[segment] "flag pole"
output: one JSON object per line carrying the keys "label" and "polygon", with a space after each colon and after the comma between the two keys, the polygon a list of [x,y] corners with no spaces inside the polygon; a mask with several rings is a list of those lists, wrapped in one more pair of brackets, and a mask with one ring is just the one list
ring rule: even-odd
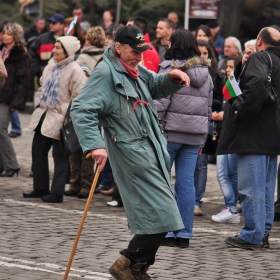
{"label": "flag pole", "polygon": [[185,0],[185,18],[184,27],[187,29],[189,29],[189,8],[190,2],[189,0]]}

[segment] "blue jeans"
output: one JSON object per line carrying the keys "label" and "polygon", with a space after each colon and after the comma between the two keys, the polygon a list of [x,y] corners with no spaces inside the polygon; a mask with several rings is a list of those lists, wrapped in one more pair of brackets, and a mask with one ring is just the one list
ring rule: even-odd
{"label": "blue jeans", "polygon": [[[198,155],[195,171],[194,177],[194,181],[196,194],[195,205],[201,207],[202,203],[201,199],[203,198],[205,192],[207,179],[207,171],[208,159],[208,155],[206,154],[205,154]],[[212,135],[214,130],[213,127],[213,122],[210,122],[208,132],[208,134]]]}
{"label": "blue jeans", "polygon": [[194,177],[195,193],[196,191],[195,205],[198,205],[200,208],[202,204],[201,198],[202,199],[203,198],[205,191],[206,187],[207,175],[208,155],[206,154],[200,154],[202,155],[198,155],[195,171]]}
{"label": "blue jeans", "polygon": [[12,127],[11,132],[15,133],[22,134],[20,121],[19,118],[18,112],[17,110],[13,112],[11,118],[11,125]]}
{"label": "blue jeans", "polygon": [[230,212],[237,213],[237,209],[236,207],[238,195],[238,176],[237,159],[237,155],[235,154],[227,154],[225,155],[218,155],[217,158],[216,169],[217,167],[217,176],[220,187],[221,190],[224,197],[225,204],[225,208],[226,207],[230,208]]}
{"label": "blue jeans", "polygon": [[[184,224],[185,228],[176,234],[176,237],[192,239],[193,220],[194,215],[193,214],[195,202],[195,198],[194,175],[195,169],[198,153],[201,146],[181,144],[172,142],[168,142],[167,147],[170,157],[170,170],[175,160],[175,173],[176,177],[175,188],[175,195],[178,207]],[[173,232],[169,232],[165,237],[175,237],[175,234]]]}
{"label": "blue jeans", "polygon": [[238,237],[247,242],[254,244],[262,244],[262,240],[270,231],[272,227],[274,218],[274,194],[276,182],[277,170],[277,156],[273,156],[249,154],[238,154],[238,187],[245,223],[245,224]]}
{"label": "blue jeans", "polygon": [[100,177],[99,184],[105,186],[112,188],[115,186],[115,183],[111,167],[109,160],[108,158],[104,167],[104,168],[100,174]]}

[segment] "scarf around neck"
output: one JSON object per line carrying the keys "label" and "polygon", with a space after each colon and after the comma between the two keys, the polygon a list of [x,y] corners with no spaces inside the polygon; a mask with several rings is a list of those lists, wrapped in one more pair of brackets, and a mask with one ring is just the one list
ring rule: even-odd
{"label": "scarf around neck", "polygon": [[133,79],[137,79],[139,75],[139,71],[138,70],[134,70],[130,68],[128,64],[127,64],[122,60],[119,58],[118,59],[122,64],[128,73]]}
{"label": "scarf around neck", "polygon": [[57,65],[53,67],[52,71],[42,91],[41,102],[44,106],[52,108],[58,103],[59,99],[59,90],[60,76],[60,72],[62,68],[66,67],[66,66],[74,61],[72,58],[71,60],[61,65],[57,66]]}

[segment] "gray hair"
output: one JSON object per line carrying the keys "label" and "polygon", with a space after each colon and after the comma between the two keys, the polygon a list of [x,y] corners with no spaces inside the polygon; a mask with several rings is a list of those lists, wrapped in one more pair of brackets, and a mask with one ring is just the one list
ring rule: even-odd
{"label": "gray hair", "polygon": [[250,45],[254,45],[255,46],[257,40],[255,39],[251,39],[253,40],[250,40],[244,43],[244,47],[246,48]]}
{"label": "gray hair", "polygon": [[116,51],[116,45],[117,43],[121,45],[123,47],[127,46],[129,44],[122,44],[118,42],[113,42],[112,47],[112,53],[115,58],[119,57],[119,55]]}
{"label": "gray hair", "polygon": [[3,29],[3,32],[7,31],[11,32],[14,38],[15,44],[16,46],[20,46],[25,47],[25,45],[24,32],[22,26],[17,23],[9,23],[5,25]]}
{"label": "gray hair", "polygon": [[242,53],[242,49],[240,41],[235,37],[231,36],[229,37],[227,37],[226,40],[228,40],[228,39],[233,41],[234,43],[234,45],[239,52],[240,53]]}

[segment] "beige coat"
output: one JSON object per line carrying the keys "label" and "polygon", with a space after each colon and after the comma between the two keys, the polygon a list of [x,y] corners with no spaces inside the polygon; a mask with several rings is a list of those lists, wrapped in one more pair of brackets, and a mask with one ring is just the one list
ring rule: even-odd
{"label": "beige coat", "polygon": [[[60,140],[60,129],[62,128],[65,114],[70,103],[79,93],[84,85],[86,81],[86,77],[83,71],[79,65],[74,61],[61,69],[60,73],[59,90],[59,100],[54,108],[45,107],[40,101],[42,90],[51,74],[53,67],[57,65],[60,66],[68,62],[74,58],[74,56],[70,56],[57,64],[53,59],[50,60],[43,73],[40,82],[41,86],[36,94],[35,99],[35,110],[32,114],[30,123],[28,128],[34,131],[41,119],[43,119],[41,130],[42,135],[59,140]],[[45,114],[44,118],[41,117]]]}
{"label": "beige coat", "polygon": [[76,61],[79,65],[84,64],[86,65],[93,71],[98,61],[102,58],[104,50],[104,49],[96,47],[97,46],[89,46],[89,47],[82,49],[80,54],[77,56]]}

